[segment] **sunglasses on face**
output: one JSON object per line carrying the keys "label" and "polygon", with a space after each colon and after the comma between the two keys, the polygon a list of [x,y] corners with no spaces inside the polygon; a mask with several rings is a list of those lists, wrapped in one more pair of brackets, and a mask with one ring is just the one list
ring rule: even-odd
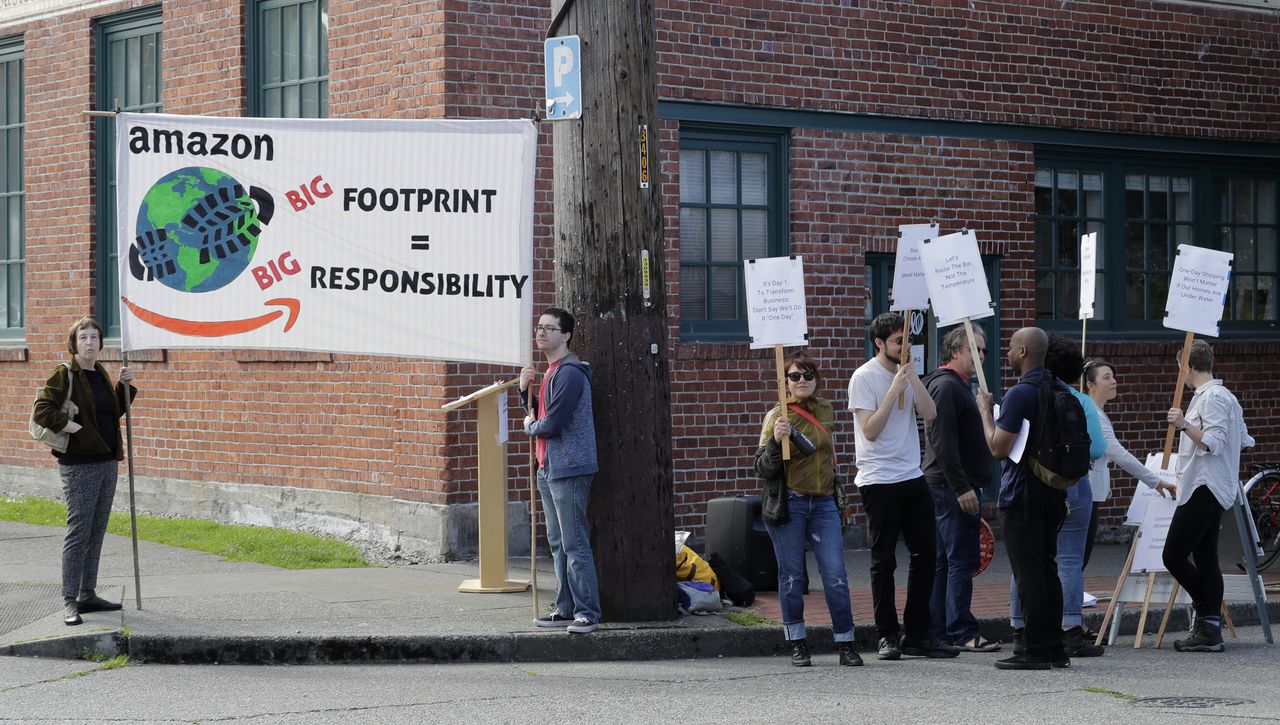
{"label": "sunglasses on face", "polygon": [[792,382],[800,382],[802,379],[806,381],[812,381],[815,379],[816,375],[814,371],[807,370],[802,372],[793,372],[787,373],[787,378]]}

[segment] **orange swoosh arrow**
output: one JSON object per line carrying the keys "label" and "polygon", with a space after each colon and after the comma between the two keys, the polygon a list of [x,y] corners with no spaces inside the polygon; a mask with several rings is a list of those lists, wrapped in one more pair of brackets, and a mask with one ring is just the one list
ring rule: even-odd
{"label": "orange swoosh arrow", "polygon": [[[168,331],[187,336],[212,337],[219,337],[243,333],[260,328],[283,316],[286,312],[279,310],[248,319],[220,321],[193,321],[170,317],[143,308],[122,296],[122,300],[134,315],[144,322]],[[294,298],[277,298],[266,301],[265,305],[277,305],[287,308],[289,314],[283,330],[288,332],[296,322],[300,312],[300,301]]]}

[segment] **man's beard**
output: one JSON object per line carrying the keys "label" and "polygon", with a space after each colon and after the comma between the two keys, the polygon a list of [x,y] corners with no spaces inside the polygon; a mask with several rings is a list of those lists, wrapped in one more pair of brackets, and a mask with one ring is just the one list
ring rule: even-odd
{"label": "man's beard", "polygon": [[887,352],[887,349],[884,354],[887,360],[888,360],[896,365],[901,365],[901,354],[896,357]]}

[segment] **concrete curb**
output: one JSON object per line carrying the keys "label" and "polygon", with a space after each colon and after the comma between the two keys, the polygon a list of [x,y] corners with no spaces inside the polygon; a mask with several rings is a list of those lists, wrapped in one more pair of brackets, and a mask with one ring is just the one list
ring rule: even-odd
{"label": "concrete curb", "polygon": [[[308,636],[198,635],[163,633],[135,633],[127,637],[119,631],[57,637],[9,645],[0,655],[80,659],[89,651],[110,657],[123,654],[146,663],[179,664],[310,664],[376,662],[410,662],[433,663],[629,661],[786,655],[787,649],[779,626],[736,627],[606,626],[591,635],[571,635],[560,631],[465,635]],[[830,625],[809,626],[810,649],[818,655],[834,652]],[[1007,617],[982,619],[983,636],[1008,642],[1013,635]],[[1230,611],[1236,626],[1258,625],[1260,621],[1252,604],[1233,604]],[[870,622],[856,628],[856,644],[862,652],[875,651],[877,635]],[[1171,616],[1166,639],[1182,633],[1189,624],[1185,607],[1178,607]],[[1121,617],[1120,635],[1133,637],[1141,613],[1131,606]],[[1146,632],[1153,637],[1164,609],[1154,607],[1149,611]],[[1268,602],[1268,614],[1274,630],[1280,635],[1280,602]],[[1101,625],[1102,611],[1086,614],[1085,623],[1095,629]],[[1143,645],[1152,646],[1155,640],[1148,638]]]}

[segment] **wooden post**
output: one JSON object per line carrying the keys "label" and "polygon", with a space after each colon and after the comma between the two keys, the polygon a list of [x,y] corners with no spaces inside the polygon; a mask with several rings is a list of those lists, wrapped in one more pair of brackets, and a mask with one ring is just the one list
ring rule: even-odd
{"label": "wooden post", "polygon": [[1119,599],[1123,586],[1134,560],[1141,534],[1140,530],[1135,533],[1127,559],[1118,578],[1117,583],[1105,614],[1094,645],[1101,645],[1106,633],[1107,628],[1118,606]]}
{"label": "wooden post", "polygon": [[1156,580],[1156,574],[1150,571],[1147,576],[1147,584],[1141,608],[1141,611],[1136,633],[1134,647],[1136,649],[1140,648],[1143,637],[1149,610],[1151,596],[1153,591]]}
{"label": "wooden post", "polygon": [[[1172,405],[1173,408],[1180,408],[1183,394],[1190,349],[1194,341],[1194,332],[1186,332],[1183,349],[1180,357],[1179,372]],[[1163,450],[1162,469],[1167,469],[1172,450],[1174,437],[1176,432],[1173,423],[1168,423],[1166,438]]]}
{"label": "wooden post", "polygon": [[1180,585],[1175,579],[1172,584],[1170,595],[1158,629],[1154,645],[1154,649],[1159,649],[1161,645],[1174,605],[1175,606],[1177,596],[1180,590]]}
{"label": "wooden post", "polygon": [[[552,0],[550,36],[577,34],[581,40],[582,118],[552,123],[554,196],[555,302],[578,318],[570,348],[593,367],[592,390],[599,468],[591,491],[589,521],[605,621],[667,621],[675,616],[673,465],[668,350],[668,321],[663,260],[672,259],[662,233],[663,199],[659,165],[650,161],[659,147],[654,0]],[[652,261],[649,298],[645,296],[643,261],[645,250]]]}
{"label": "wooden post", "polygon": [[[783,345],[775,345],[775,361],[778,380],[779,402],[779,416],[789,416],[786,400],[786,372],[783,365],[784,361]],[[789,437],[782,440],[782,456],[784,461],[790,460],[791,456],[790,450]]]}
{"label": "wooden post", "polygon": [[[903,310],[903,348],[900,358],[900,367],[911,363],[910,336],[910,327],[911,309]],[[905,399],[905,391],[899,393],[897,404],[899,410],[904,409]]]}

